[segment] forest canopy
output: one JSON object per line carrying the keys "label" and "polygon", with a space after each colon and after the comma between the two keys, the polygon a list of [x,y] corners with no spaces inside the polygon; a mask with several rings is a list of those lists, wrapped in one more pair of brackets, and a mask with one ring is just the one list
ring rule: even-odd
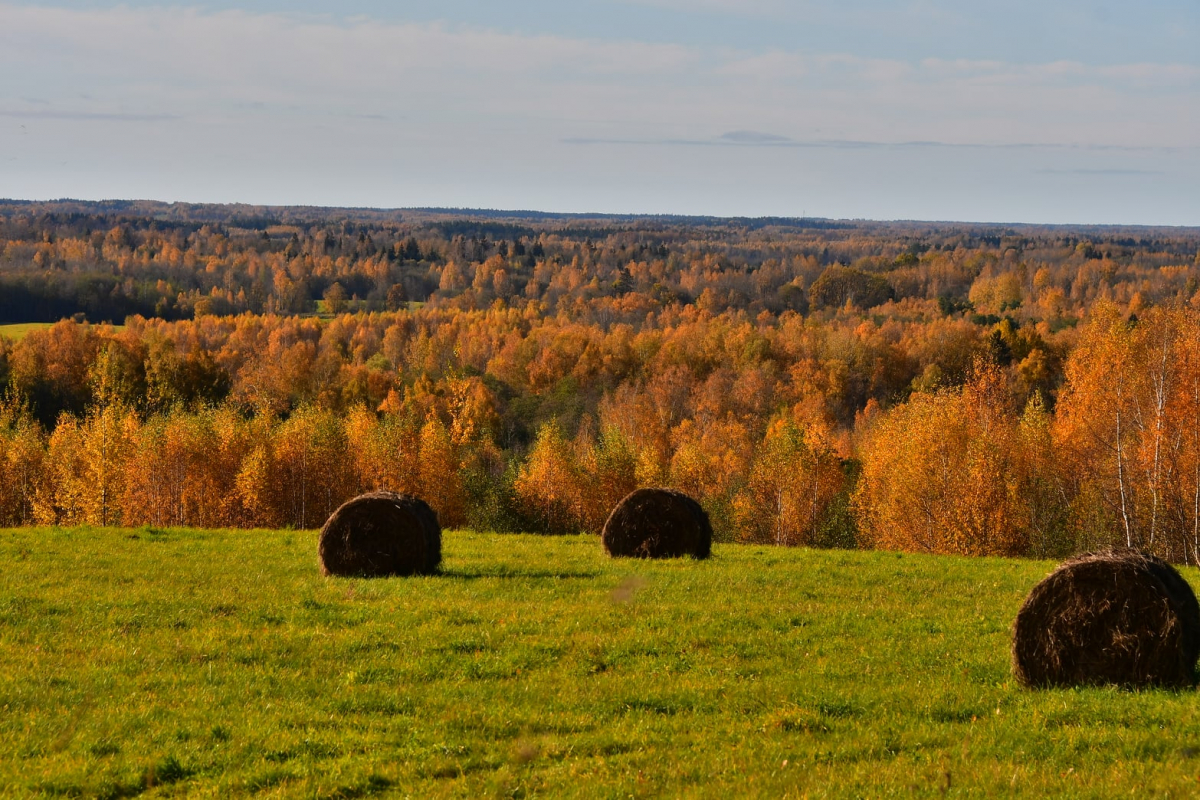
{"label": "forest canopy", "polygon": [[1177,561],[1196,563],[1200,547],[1200,230],[545,215],[537,213],[266,208],[63,201],[0,204],[0,323],[57,323],[0,343],[0,522],[311,526],[355,491],[380,487],[423,494],[447,525],[554,532],[597,530],[615,501],[637,486],[672,485],[699,497],[725,540],[980,554],[1057,555],[1105,544],[1137,544]]}

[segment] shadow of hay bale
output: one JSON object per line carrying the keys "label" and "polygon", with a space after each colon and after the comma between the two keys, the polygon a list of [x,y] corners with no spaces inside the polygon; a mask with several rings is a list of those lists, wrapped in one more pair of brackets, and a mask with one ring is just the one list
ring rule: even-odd
{"label": "shadow of hay bale", "polygon": [[435,513],[424,501],[411,496],[387,492],[374,492],[357,497],[340,506],[330,517],[321,530],[319,544],[319,556],[322,572],[326,575],[364,577],[429,575],[437,571],[441,561],[441,530]]}
{"label": "shadow of hay bale", "polygon": [[707,558],[711,553],[712,529],[707,514],[695,500],[678,491],[658,488],[638,489],[624,498],[610,514],[602,530],[602,540],[607,551],[613,557],[662,558],[689,556],[699,559]]}
{"label": "shadow of hay bale", "polygon": [[1177,688],[1195,685],[1195,666],[1200,652],[1200,606],[1189,584],[1166,561],[1127,549],[1081,555],[1066,561],[1033,589],[1019,611],[1013,627],[1012,657],[1014,674],[1022,684],[1033,689],[1087,685],[1113,685],[1128,688],[1158,687]]}

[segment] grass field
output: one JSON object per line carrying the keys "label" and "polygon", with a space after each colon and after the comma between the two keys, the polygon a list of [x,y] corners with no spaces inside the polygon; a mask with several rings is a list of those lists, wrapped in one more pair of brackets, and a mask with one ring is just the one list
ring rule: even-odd
{"label": "grass field", "polygon": [[0,337],[4,337],[16,341],[23,339],[32,331],[51,327],[51,323],[17,323],[13,324],[6,324],[0,325]]}
{"label": "grass field", "polygon": [[446,533],[443,576],[370,581],[321,578],[311,532],[40,530],[0,531],[0,794],[6,796],[236,796],[361,797],[370,795],[503,797],[1071,795],[1195,796],[1200,790],[1200,703],[1196,694],[1105,690],[1027,692],[1012,683],[1008,660],[1008,627],[1026,591],[1050,569],[1048,563],[718,546],[709,562],[632,563],[608,561],[596,539]]}
{"label": "grass field", "polygon": [[[42,323],[26,323],[0,324],[0,336],[15,341],[23,340],[31,331],[49,328],[55,323],[41,322]],[[124,329],[125,325],[112,325],[111,328],[115,331],[119,331]]]}

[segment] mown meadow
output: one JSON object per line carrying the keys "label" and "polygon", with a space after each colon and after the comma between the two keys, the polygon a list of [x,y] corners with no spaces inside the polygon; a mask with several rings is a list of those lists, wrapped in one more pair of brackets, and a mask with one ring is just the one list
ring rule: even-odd
{"label": "mown meadow", "polygon": [[42,528],[0,532],[0,794],[7,796],[559,797],[730,796],[1148,795],[1193,796],[1200,788],[1200,714],[1196,694],[1098,689],[1032,692],[1019,688],[1009,674],[1009,626],[1025,594],[1053,566],[1048,562],[717,545],[710,561],[633,562],[609,560],[595,537],[547,537],[446,532],[442,575],[417,579],[347,580],[319,576],[314,532]]}

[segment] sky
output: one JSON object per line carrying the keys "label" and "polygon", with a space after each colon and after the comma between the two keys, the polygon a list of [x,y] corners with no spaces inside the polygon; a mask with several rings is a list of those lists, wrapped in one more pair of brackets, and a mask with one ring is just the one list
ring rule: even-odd
{"label": "sky", "polygon": [[944,0],[810,2],[806,0],[343,0],[219,0],[191,3],[92,0],[0,3],[0,198],[142,199],[291,205],[532,209],[541,211],[1200,226],[1200,3],[1190,0],[1126,2]]}

